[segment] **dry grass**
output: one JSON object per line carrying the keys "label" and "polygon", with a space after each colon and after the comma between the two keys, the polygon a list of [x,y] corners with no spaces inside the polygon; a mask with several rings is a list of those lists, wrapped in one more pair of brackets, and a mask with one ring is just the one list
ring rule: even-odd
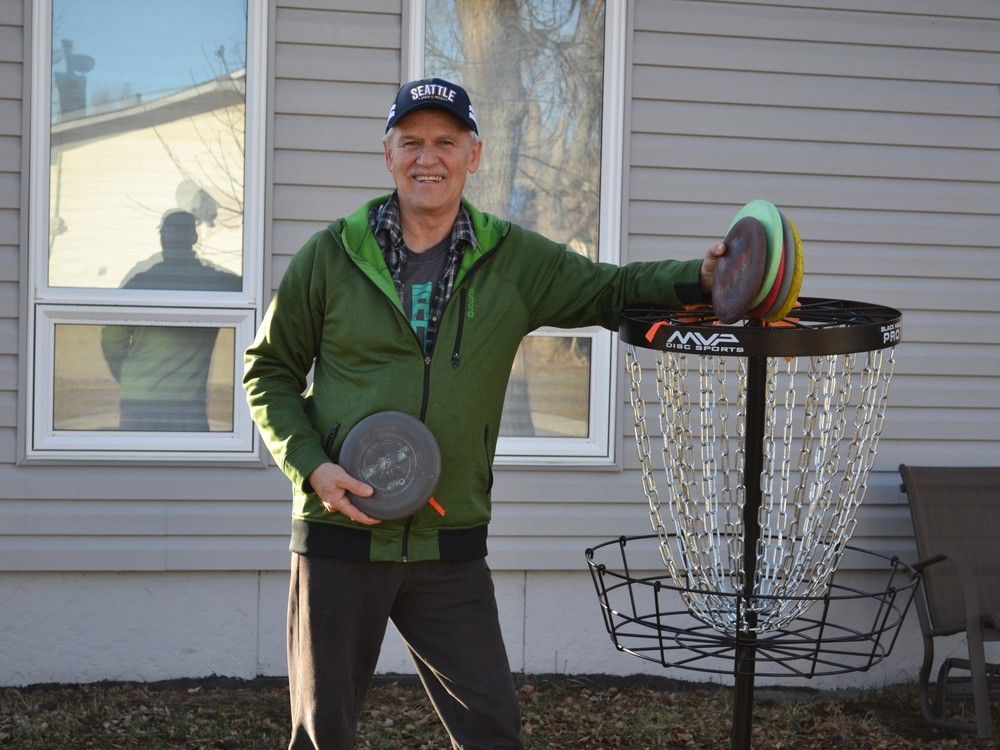
{"label": "dry grass", "polygon": [[[159,685],[122,684],[4,690],[0,696],[0,747],[21,750],[50,750],[94,748],[189,749],[282,748],[287,741],[287,690],[273,679],[240,684],[229,679]],[[732,691],[677,683],[561,677],[526,680],[520,687],[525,744],[532,749],[633,748],[730,748]],[[913,687],[868,692],[847,698],[820,694],[789,694],[778,700],[758,700],[754,709],[754,748],[844,748],[900,750],[911,748],[985,748],[998,746],[966,734],[941,732],[928,728],[921,719]],[[407,750],[448,748],[448,739],[419,686],[381,681],[373,689],[359,727],[358,748]],[[971,709],[967,701],[956,701],[956,708],[967,716]]]}

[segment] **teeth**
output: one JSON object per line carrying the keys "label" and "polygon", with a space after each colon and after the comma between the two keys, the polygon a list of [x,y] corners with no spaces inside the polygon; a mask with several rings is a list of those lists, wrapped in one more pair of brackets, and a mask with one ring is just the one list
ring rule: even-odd
{"label": "teeth", "polygon": [[439,176],[416,176],[415,180],[422,182],[439,182],[443,179]]}

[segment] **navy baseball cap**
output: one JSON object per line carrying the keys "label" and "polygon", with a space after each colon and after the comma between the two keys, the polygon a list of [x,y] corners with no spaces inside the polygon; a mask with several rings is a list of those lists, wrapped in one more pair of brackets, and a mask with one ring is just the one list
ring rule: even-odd
{"label": "navy baseball cap", "polygon": [[407,82],[399,90],[387,116],[386,132],[407,115],[417,110],[431,108],[447,112],[451,114],[478,135],[478,125],[473,107],[465,89],[458,85],[440,78],[430,78]]}

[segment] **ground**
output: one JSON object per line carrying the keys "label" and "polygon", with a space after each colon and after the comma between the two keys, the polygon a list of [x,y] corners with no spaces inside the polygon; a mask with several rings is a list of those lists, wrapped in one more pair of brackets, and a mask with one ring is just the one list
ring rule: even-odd
{"label": "ground", "polygon": [[[116,684],[7,688],[0,693],[0,747],[16,750],[52,750],[92,748],[194,749],[281,748],[287,743],[287,689],[281,680],[267,679],[248,682],[212,678],[155,684]],[[732,690],[660,679],[556,676],[519,678],[525,746],[531,750],[603,748],[655,748],[714,749],[731,747]],[[841,748],[899,750],[913,748],[997,748],[1000,744],[959,732],[945,732],[929,728],[920,716],[915,686],[905,685],[862,693],[824,693],[805,691],[762,691],[754,706],[753,747],[763,749]],[[422,691],[411,677],[380,678],[371,691],[359,728],[357,747],[400,750],[449,748],[448,738]],[[957,714],[969,719],[971,703],[960,696],[954,705]],[[995,721],[994,734],[1000,739],[1000,721]]]}

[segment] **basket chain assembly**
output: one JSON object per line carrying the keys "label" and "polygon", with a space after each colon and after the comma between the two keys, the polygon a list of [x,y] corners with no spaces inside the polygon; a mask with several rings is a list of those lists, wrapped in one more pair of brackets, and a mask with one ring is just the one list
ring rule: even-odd
{"label": "basket chain assembly", "polygon": [[[747,367],[745,358],[702,354],[696,371],[690,370],[686,353],[663,351],[656,354],[656,388],[666,499],[661,499],[657,488],[645,402],[641,389],[643,370],[633,345],[625,351],[636,444],[651,524],[658,537],[660,555],[693,617],[723,633],[775,631],[798,617],[826,591],[856,525],[856,514],[866,489],[886,411],[888,390],[894,369],[894,350],[796,357],[768,357],[765,395],[763,465],[760,478],[761,503],[758,515],[761,531],[755,552],[757,562],[750,600],[745,599],[743,514],[746,498],[744,479]],[[800,373],[800,358],[808,363]],[[687,394],[697,390],[697,400]]]}

